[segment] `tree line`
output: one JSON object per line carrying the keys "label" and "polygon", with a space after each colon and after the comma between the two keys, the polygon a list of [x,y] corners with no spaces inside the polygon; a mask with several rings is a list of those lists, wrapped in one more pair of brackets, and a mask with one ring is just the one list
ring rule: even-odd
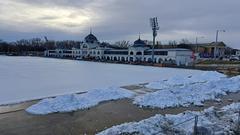
{"label": "tree line", "polygon": [[50,50],[58,48],[63,49],[71,49],[74,47],[79,47],[81,43],[80,41],[67,40],[63,41],[55,41],[43,40],[39,38],[34,38],[30,39],[24,39],[18,40],[14,42],[6,42],[2,40],[0,40],[0,52],[1,54],[14,55],[43,55],[44,51],[46,50]]}
{"label": "tree line", "polygon": [[[44,51],[46,50],[61,49],[65,49],[80,48],[80,45],[84,42],[80,41],[68,40],[60,41],[48,40],[45,36],[45,39],[37,38],[28,39],[24,39],[18,40],[14,42],[6,42],[2,40],[0,40],[0,54],[17,55],[44,55]],[[161,49],[168,48],[183,48],[192,49],[191,46],[187,45],[192,43],[187,40],[188,39],[183,39],[179,42],[174,41],[176,40],[169,41],[166,45],[165,43],[163,46],[161,42],[157,42],[155,48]],[[108,42],[102,42],[101,45],[109,46],[119,48],[127,48],[131,45],[129,41],[121,40],[123,41],[118,41],[112,44],[106,43]],[[151,46],[151,40],[148,44]]]}

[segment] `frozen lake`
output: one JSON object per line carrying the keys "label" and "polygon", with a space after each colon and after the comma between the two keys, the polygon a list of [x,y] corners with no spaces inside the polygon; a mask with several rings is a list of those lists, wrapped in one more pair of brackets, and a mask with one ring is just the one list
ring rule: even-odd
{"label": "frozen lake", "polygon": [[158,80],[162,78],[168,78],[177,75],[184,76],[197,73],[201,73],[203,71],[191,70],[179,69],[167,68],[163,68],[140,66],[100,63],[92,62],[88,62],[68,60],[58,59],[45,58],[31,57],[16,57],[0,56],[0,104],[14,103],[16,102],[39,98],[45,97],[85,91],[90,90],[96,88],[102,88],[112,86],[123,86],[133,84],[144,83]]}

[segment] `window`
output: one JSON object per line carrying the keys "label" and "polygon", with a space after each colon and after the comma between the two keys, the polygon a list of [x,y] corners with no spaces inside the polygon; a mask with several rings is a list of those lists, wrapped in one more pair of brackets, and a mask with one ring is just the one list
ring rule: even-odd
{"label": "window", "polygon": [[137,52],[136,55],[142,55],[142,52]]}
{"label": "window", "polygon": [[[168,51],[154,51],[154,55],[160,55],[167,56],[168,55]],[[152,51],[146,51],[145,50],[144,55],[152,55]]]}
{"label": "window", "polygon": [[168,51],[155,51],[154,54],[157,55],[162,55],[167,56],[168,55]]}
{"label": "window", "polygon": [[144,51],[144,55],[151,55],[153,53],[150,51]]}
{"label": "window", "polygon": [[128,51],[119,51],[121,50],[117,51],[113,51],[109,50],[108,51],[104,51],[104,54],[108,54],[119,55],[127,55],[128,53]]}
{"label": "window", "polygon": [[83,48],[87,48],[87,45],[83,45]]}
{"label": "window", "polygon": [[55,53],[55,51],[49,51],[49,53]]}
{"label": "window", "polygon": [[72,51],[63,51],[63,53],[72,53]]}

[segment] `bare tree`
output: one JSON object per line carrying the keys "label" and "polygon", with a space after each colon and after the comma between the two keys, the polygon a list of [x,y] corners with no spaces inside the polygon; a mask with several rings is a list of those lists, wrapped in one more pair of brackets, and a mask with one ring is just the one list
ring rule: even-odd
{"label": "bare tree", "polygon": [[123,48],[125,48],[129,47],[130,43],[129,45],[129,41],[121,40],[123,41],[119,41],[115,42],[114,46],[115,45]]}
{"label": "bare tree", "polygon": [[191,42],[187,39],[181,39],[180,44],[191,44]]}
{"label": "bare tree", "polygon": [[173,45],[171,46],[177,45],[177,42],[174,40],[170,40],[168,43],[168,45]]}

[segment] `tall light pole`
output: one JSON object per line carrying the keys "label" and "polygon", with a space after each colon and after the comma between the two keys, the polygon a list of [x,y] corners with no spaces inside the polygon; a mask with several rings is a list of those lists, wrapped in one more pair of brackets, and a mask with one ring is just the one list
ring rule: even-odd
{"label": "tall light pole", "polygon": [[155,39],[157,35],[157,30],[159,30],[158,21],[157,22],[157,17],[152,17],[154,18],[150,18],[150,23],[152,28],[153,34],[153,39],[152,54],[152,64],[154,64],[154,51],[155,43]]}
{"label": "tall light pole", "polygon": [[196,48],[195,52],[197,53],[199,51],[198,48],[198,39],[203,38],[205,37],[203,36],[199,36],[201,37],[196,37],[196,42],[195,40]]}
{"label": "tall light pole", "polygon": [[216,30],[216,42],[214,48],[214,56],[215,60],[217,57],[216,52],[217,54],[216,48],[217,50],[217,44],[218,40],[219,32],[225,32],[225,30]]}

